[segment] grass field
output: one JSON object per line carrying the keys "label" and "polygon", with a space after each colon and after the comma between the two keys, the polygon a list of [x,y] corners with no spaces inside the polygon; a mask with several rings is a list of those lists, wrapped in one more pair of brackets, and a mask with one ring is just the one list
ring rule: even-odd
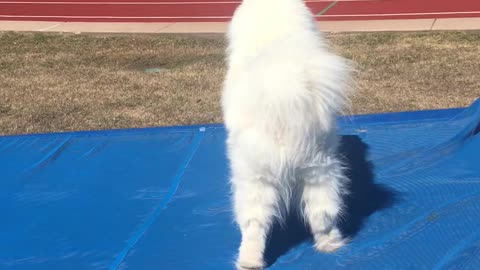
{"label": "grass field", "polygon": [[[26,133],[191,124],[196,123],[217,123],[222,121],[219,103],[221,85],[225,71],[224,58],[225,42],[221,36],[155,35],[95,35],[12,33],[0,33],[0,134],[15,134]],[[329,34],[328,38],[336,51],[356,63],[358,71],[356,75],[357,92],[352,99],[352,113],[366,113],[456,107],[469,105],[475,98],[480,97],[480,32],[418,32],[414,33],[369,33]]]}

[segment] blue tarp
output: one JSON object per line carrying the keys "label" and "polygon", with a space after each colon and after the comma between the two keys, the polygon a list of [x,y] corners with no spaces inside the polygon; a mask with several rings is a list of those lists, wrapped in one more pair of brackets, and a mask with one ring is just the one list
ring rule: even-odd
{"label": "blue tarp", "polygon": [[[202,269],[232,269],[240,234],[233,221],[229,198],[228,170],[225,154],[225,129],[219,125],[47,134],[0,137],[0,269]],[[352,238],[351,244],[333,254],[321,254],[314,251],[308,231],[294,218],[289,219],[287,230],[275,227],[269,242],[266,257],[271,269],[480,269],[480,134],[480,100],[468,108],[344,117],[339,120],[342,137],[342,152],[350,168],[349,175],[352,180],[352,195],[347,199],[348,211],[342,230]]]}

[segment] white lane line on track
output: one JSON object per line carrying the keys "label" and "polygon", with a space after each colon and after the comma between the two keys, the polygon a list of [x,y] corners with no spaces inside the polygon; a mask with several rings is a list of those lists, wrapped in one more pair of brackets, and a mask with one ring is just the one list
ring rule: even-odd
{"label": "white lane line on track", "polygon": [[[53,16],[43,15],[4,15],[0,14],[0,17],[5,18],[55,18],[78,19],[228,19],[232,16],[142,16],[77,16],[67,16],[57,15]],[[436,15],[453,15],[466,14],[464,15],[473,14],[480,14],[480,11],[472,11],[468,12],[440,12],[418,13],[400,13],[378,14],[350,14],[328,15],[314,16],[323,18],[328,17],[360,17],[393,16],[401,16]]]}
{"label": "white lane line on track", "polygon": [[[202,1],[194,2],[196,1],[188,2],[167,2],[169,1],[163,2],[96,2],[92,1],[76,2],[64,1],[60,2],[50,1],[51,2],[45,1],[0,1],[0,4],[30,4],[53,5],[182,5],[205,4],[240,4],[242,1]],[[364,2],[383,1],[385,0],[339,0],[336,2]],[[331,0],[316,0],[308,1],[308,0],[304,3],[313,3],[330,2],[334,2]]]}

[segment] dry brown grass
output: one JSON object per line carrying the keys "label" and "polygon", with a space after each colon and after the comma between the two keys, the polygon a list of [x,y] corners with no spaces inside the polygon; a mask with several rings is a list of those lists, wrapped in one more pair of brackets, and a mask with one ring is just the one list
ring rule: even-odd
{"label": "dry brown grass", "polygon": [[[219,101],[221,85],[224,73],[224,40],[218,36],[154,35],[95,35],[0,33],[0,134],[14,134],[23,133],[120,128],[222,122]],[[426,33],[379,33],[335,34],[329,35],[332,45],[339,53],[355,61],[358,67],[358,92],[353,98],[353,113],[365,113],[455,107],[468,105],[480,95],[480,32],[430,32]],[[158,67],[168,69],[159,73],[147,73],[145,69]]]}
{"label": "dry brown grass", "polygon": [[358,92],[353,101],[355,113],[385,112],[411,110],[459,107],[467,106],[480,96],[480,32],[428,32],[424,33],[387,33],[336,35],[331,38],[333,43],[340,53],[346,57],[354,60],[358,66]]}

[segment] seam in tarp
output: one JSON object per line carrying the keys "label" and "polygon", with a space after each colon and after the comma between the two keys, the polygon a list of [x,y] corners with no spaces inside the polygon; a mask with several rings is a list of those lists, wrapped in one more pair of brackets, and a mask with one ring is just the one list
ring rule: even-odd
{"label": "seam in tarp", "polygon": [[480,232],[474,232],[462,240],[449,251],[437,264],[432,270],[440,270],[446,268],[447,265],[459,254],[467,248],[468,248],[470,243],[477,241],[480,237]]}
{"label": "seam in tarp", "polygon": [[169,190],[166,196],[157,206],[154,211],[148,219],[135,232],[128,240],[125,246],[117,256],[108,269],[113,270],[117,269],[132,248],[145,233],[149,228],[153,224],[160,214],[162,210],[169,202],[176,192],[179,186],[184,173],[193,157],[197,151],[204,136],[205,132],[205,127],[201,127],[193,139],[193,141],[188,153],[185,159],[177,171]]}
{"label": "seam in tarp", "polygon": [[49,163],[50,162],[56,159],[67,147],[72,137],[68,136],[67,138],[60,143],[50,151],[42,158],[38,161],[25,170],[24,173],[31,172],[35,170],[43,167]]}

